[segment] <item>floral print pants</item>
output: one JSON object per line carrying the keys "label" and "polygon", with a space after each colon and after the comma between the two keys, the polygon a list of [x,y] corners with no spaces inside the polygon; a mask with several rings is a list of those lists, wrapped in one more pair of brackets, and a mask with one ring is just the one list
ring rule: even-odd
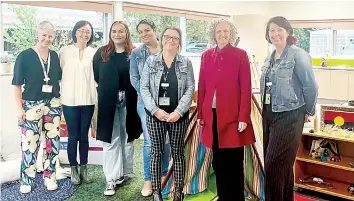
{"label": "floral print pants", "polygon": [[20,181],[21,185],[28,185],[33,186],[36,170],[36,163],[37,155],[40,145],[41,135],[45,135],[45,149],[43,153],[44,171],[43,175],[45,180],[56,181],[55,168],[58,152],[59,154],[60,132],[60,121],[62,109],[59,98],[53,98],[48,100],[32,101],[23,100],[23,108],[25,112],[25,121],[19,124],[21,132],[21,143],[22,151],[21,172]]}

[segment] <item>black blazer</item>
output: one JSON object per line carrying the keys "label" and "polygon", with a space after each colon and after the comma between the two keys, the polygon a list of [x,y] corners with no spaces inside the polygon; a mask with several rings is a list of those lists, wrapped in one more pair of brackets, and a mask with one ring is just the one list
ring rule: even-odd
{"label": "black blazer", "polygon": [[[95,54],[93,60],[93,64],[94,78],[98,85],[98,99],[97,134],[96,139],[104,142],[111,143],[112,134],[113,130],[114,117],[117,101],[118,88],[119,82],[118,69],[113,65],[115,65],[111,59],[104,63],[101,56],[101,48],[99,48]],[[142,130],[141,122],[137,112],[137,92],[133,87],[128,79],[129,83],[126,83],[127,88],[125,92],[126,100],[126,108],[127,112],[126,121],[126,130],[128,137],[128,142],[131,142],[140,137]],[[127,60],[128,65],[129,67],[129,60]]]}

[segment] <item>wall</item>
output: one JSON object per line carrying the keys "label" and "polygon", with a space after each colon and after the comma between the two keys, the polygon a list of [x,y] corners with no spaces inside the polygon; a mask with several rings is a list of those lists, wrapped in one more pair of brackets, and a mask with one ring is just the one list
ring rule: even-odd
{"label": "wall", "polygon": [[233,22],[238,30],[239,34],[240,40],[238,47],[242,48],[242,49],[246,50],[249,56],[255,55],[255,59],[261,64],[263,63],[265,59],[268,55],[268,43],[265,39],[265,32],[266,24],[269,18],[268,16],[256,15],[234,15],[232,18]]}
{"label": "wall", "polygon": [[234,1],[177,1],[137,1],[133,0],[128,2],[162,7],[179,9],[193,11],[202,12],[225,15],[232,15],[239,14],[237,15],[252,14],[258,14],[269,15],[269,2],[248,2],[242,1],[244,2]]}
{"label": "wall", "polygon": [[321,1],[323,2],[315,1],[293,1],[289,2],[279,1],[274,2],[270,2],[270,12],[271,16],[281,15],[285,17],[289,20],[311,20],[334,19],[354,19],[354,14],[353,10],[354,6],[354,2],[350,1]]}

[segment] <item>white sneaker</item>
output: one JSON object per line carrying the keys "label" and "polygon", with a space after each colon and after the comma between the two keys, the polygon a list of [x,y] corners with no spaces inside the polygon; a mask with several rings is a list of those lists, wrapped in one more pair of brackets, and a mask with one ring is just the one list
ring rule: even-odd
{"label": "white sneaker", "polygon": [[120,178],[115,181],[116,186],[117,185],[118,185],[122,184],[125,180],[125,178],[123,177]]}
{"label": "white sneaker", "polygon": [[57,190],[58,186],[56,182],[49,181],[45,181],[44,183],[47,188],[47,190],[52,191]]}
{"label": "white sneaker", "polygon": [[20,188],[20,192],[24,194],[30,193],[31,191],[31,186],[27,185],[21,185]]}
{"label": "white sneaker", "polygon": [[104,195],[109,196],[111,196],[115,194],[115,182],[111,181],[107,183],[105,191],[104,190]]}

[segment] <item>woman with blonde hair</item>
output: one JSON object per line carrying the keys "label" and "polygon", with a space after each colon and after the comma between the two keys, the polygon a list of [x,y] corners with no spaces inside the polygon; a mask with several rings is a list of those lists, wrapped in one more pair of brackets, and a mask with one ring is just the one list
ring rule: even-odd
{"label": "woman with blonde hair", "polygon": [[98,50],[94,56],[93,62],[94,78],[98,85],[98,105],[97,128],[97,140],[103,141],[103,168],[107,183],[104,195],[114,195],[116,185],[121,183],[127,178],[132,177],[133,171],[133,140],[139,137],[141,132],[140,120],[136,109],[137,97],[137,93],[130,83],[129,66],[130,62],[129,60],[133,47],[130,33],[127,24],[121,21],[116,21],[111,26],[109,34],[109,43]]}
{"label": "woman with blonde hair", "polygon": [[174,201],[181,201],[185,198],[183,192],[185,168],[186,168],[184,152],[184,140],[188,125],[189,108],[192,102],[195,86],[192,62],[186,57],[179,54],[182,44],[182,33],[180,29],[176,27],[167,27],[162,31],[161,44],[161,52],[155,55],[150,56],[145,63],[141,80],[140,88],[142,97],[147,115],[147,127],[151,142],[151,164],[150,164],[153,195],[153,201],[162,201],[161,188],[161,159],[164,152],[166,133],[168,133],[169,137],[173,160],[173,164],[175,184]]}
{"label": "woman with blonde hair", "polygon": [[198,117],[200,126],[203,127],[202,136],[202,142],[213,151],[213,157],[212,164],[216,178],[217,192],[219,201],[244,201],[244,147],[255,142],[255,138],[251,118],[251,80],[250,65],[246,51],[233,46],[237,39],[237,31],[234,25],[229,20],[223,19],[217,19],[211,23],[209,31],[210,39],[217,46],[206,51],[202,54],[198,90]]}
{"label": "woman with blonde hair", "polygon": [[[58,55],[55,51],[48,49],[52,44],[55,37],[55,29],[52,23],[43,20],[39,25],[37,31],[38,42],[32,47],[23,51],[17,56],[14,68],[14,74],[12,82],[14,86],[15,102],[16,100],[19,125],[21,133],[22,161],[21,160],[20,189],[21,193],[31,193],[36,172],[36,160],[40,144],[41,134],[44,133],[46,142],[45,144],[44,177],[44,183],[48,190],[55,190],[59,187],[56,182],[56,161],[59,151],[60,135],[59,131],[61,112],[62,112],[60,100],[60,87],[59,82],[61,79],[62,73],[59,60]],[[24,89],[22,92],[22,84]]]}

